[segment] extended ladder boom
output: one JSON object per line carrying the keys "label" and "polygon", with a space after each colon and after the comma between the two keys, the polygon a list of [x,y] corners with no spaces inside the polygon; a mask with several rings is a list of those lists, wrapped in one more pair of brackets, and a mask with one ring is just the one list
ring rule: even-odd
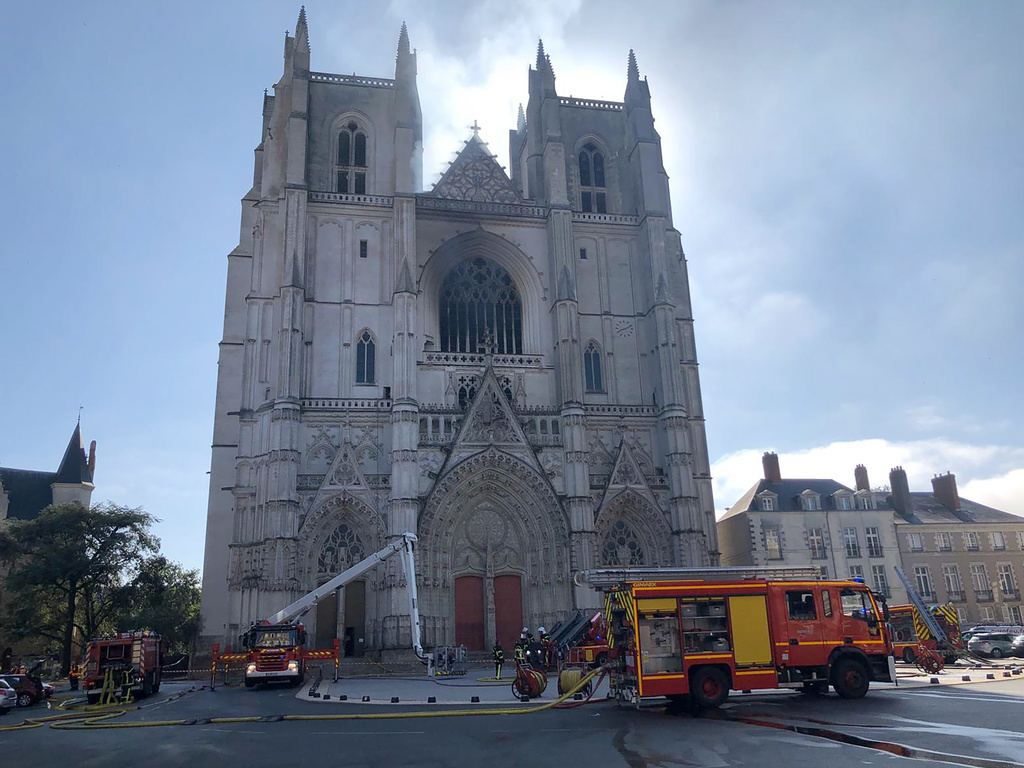
{"label": "extended ladder boom", "polygon": [[950,647],[950,641],[945,631],[931,613],[914,587],[899,566],[894,566],[894,570],[906,589],[908,596],[935,640],[939,647]]}
{"label": "extended ladder boom", "polygon": [[423,651],[420,639],[420,626],[413,545],[418,540],[414,534],[405,533],[377,552],[339,574],[321,586],[290,604],[268,618],[269,623],[276,624],[291,621],[315,605],[321,597],[332,593],[388,559],[393,555],[400,552],[404,554],[403,561],[409,598],[409,607],[413,646],[417,655],[422,657]]}
{"label": "extended ladder boom", "polygon": [[638,581],[691,580],[743,580],[754,579],[777,580],[817,580],[821,578],[821,570],[817,567],[787,566],[741,566],[731,567],[605,568],[579,571],[574,576],[574,581],[578,586],[589,585],[597,589]]}

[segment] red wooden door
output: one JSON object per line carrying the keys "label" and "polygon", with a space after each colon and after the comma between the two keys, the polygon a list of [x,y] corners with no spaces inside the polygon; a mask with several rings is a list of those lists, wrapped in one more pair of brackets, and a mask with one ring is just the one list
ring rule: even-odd
{"label": "red wooden door", "polygon": [[523,619],[521,579],[516,575],[503,575],[494,578],[494,591],[496,635],[508,657],[521,632]]}
{"label": "red wooden door", "polygon": [[463,644],[471,651],[480,651],[485,649],[484,602],[484,579],[478,576],[462,576],[455,579],[455,644]]}

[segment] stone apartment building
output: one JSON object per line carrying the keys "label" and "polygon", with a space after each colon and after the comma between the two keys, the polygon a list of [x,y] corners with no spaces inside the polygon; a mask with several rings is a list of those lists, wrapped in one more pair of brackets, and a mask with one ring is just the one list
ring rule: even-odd
{"label": "stone apartment building", "polygon": [[949,473],[932,478],[932,492],[910,492],[906,472],[901,466],[890,470],[890,491],[872,491],[864,464],[855,468],[855,489],[850,489],[833,480],[782,478],[777,454],[763,454],[764,478],[749,489],[718,522],[722,565],[818,565],[826,576],[861,577],[875,589],[885,592],[893,605],[909,602],[893,567],[899,566],[927,603],[954,604],[962,624],[994,623],[1023,624],[1024,613],[1019,580],[1024,572],[1024,518],[959,497],[955,475]]}
{"label": "stone apartment building", "polygon": [[891,495],[887,498],[894,511],[901,558],[905,572],[916,584],[916,588],[928,602],[953,603],[962,623],[1002,623],[1019,625],[1023,623],[1020,579],[1024,573],[1024,518],[959,497],[955,475],[948,473],[932,478],[932,493],[910,491],[905,471],[897,466],[890,474]]}
{"label": "stone apartment building", "polygon": [[895,574],[894,567],[900,565],[900,553],[893,510],[870,489],[866,467],[858,465],[855,470],[855,489],[831,479],[782,478],[778,455],[765,452],[763,459],[764,476],[737,501],[717,524],[722,566],[759,565],[819,566],[826,577],[859,577],[889,597],[892,604],[907,603],[906,593]]}

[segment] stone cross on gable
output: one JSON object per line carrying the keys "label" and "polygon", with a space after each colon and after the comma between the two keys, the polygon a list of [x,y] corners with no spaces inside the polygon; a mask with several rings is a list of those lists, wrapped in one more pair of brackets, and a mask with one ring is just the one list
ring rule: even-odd
{"label": "stone cross on gable", "polygon": [[481,128],[478,124],[475,118],[472,126],[469,126],[473,132],[474,137],[478,137],[479,132]]}

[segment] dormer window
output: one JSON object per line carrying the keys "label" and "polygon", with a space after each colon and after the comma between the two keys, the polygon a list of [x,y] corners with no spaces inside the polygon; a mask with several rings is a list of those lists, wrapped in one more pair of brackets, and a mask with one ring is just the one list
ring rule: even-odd
{"label": "dormer window", "polygon": [[336,192],[343,193],[366,194],[367,136],[355,121],[349,123],[339,132],[338,137],[336,165]]}
{"label": "dormer window", "polygon": [[761,511],[770,512],[775,511],[779,508],[776,494],[767,490],[765,490],[757,495],[756,504],[756,508]]}
{"label": "dormer window", "polygon": [[821,509],[820,495],[810,490],[805,490],[800,496],[800,501],[801,509],[805,511],[816,511]]}
{"label": "dormer window", "polygon": [[593,143],[587,142],[578,155],[581,197],[580,201],[582,212],[607,213],[605,169],[603,155]]}
{"label": "dormer window", "polygon": [[853,506],[851,498],[845,495],[839,495],[835,497],[836,507],[839,510],[851,510]]}

